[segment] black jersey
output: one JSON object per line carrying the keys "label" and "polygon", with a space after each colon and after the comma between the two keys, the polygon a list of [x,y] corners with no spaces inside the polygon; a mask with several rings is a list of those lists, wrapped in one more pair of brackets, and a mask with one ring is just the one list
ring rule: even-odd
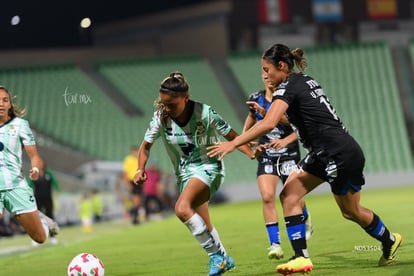
{"label": "black jersey", "polygon": [[[277,150],[272,147],[266,149],[262,155],[267,158],[274,159],[280,158],[279,161],[295,159],[299,158],[300,154],[298,141],[297,140],[287,145],[284,149]],[[268,133],[259,138],[259,144],[268,144],[271,140],[282,139],[286,137],[291,134],[293,130],[291,126],[282,124],[278,124],[275,128]],[[256,102],[267,111],[270,107],[271,103],[265,99],[265,91],[261,90],[254,93],[249,96],[249,101],[254,101]],[[259,112],[257,112],[250,108],[250,112],[254,113],[257,121],[259,121],[263,119]]]}
{"label": "black jersey", "polygon": [[321,86],[311,77],[301,73],[293,73],[283,82],[278,87],[275,91],[272,100],[280,99],[286,102],[289,106],[286,112],[289,122],[297,129],[299,138],[305,147],[311,152],[318,154],[331,154],[341,151],[349,142],[354,141],[350,136],[337,115],[335,110],[330,103]]}

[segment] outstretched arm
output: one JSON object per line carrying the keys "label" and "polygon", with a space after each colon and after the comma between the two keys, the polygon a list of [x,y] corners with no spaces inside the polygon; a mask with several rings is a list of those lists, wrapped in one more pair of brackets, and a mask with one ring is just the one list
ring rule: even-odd
{"label": "outstretched arm", "polygon": [[272,104],[263,120],[260,121],[248,130],[231,141],[222,143],[209,147],[208,156],[215,156],[220,154],[219,160],[223,159],[225,155],[231,152],[236,148],[253,140],[271,131],[279,122],[282,116],[288,108],[288,104],[282,100],[275,100]]}
{"label": "outstretched arm", "polygon": [[138,163],[137,165],[138,169],[135,175],[133,180],[135,184],[139,185],[143,184],[146,180],[147,176],[145,172],[145,167],[148,160],[150,154],[150,150],[152,146],[152,143],[150,143],[144,140],[141,145],[138,154]]}
{"label": "outstretched arm", "polygon": [[279,123],[283,124],[284,125],[290,125],[290,124],[286,116],[287,115],[283,115]]}
{"label": "outstretched arm", "polygon": [[[245,154],[251,159],[254,159],[255,157],[255,151],[252,150],[248,144],[246,144],[239,146],[238,149]],[[234,140],[237,136],[238,134],[232,128],[231,131],[224,137],[229,141],[230,141]]]}

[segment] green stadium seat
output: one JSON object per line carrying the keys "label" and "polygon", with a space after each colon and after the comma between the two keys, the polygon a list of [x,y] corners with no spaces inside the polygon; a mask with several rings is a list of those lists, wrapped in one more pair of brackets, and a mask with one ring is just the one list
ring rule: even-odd
{"label": "green stadium seat", "polygon": [[[242,123],[235,113],[233,106],[222,89],[208,63],[204,60],[198,57],[178,57],[174,58],[150,59],[143,59],[108,62],[100,62],[96,67],[99,72],[104,76],[134,105],[144,112],[144,115],[141,119],[144,126],[148,123],[155,110],[153,103],[159,94],[159,85],[163,78],[167,77],[169,73],[177,70],[183,73],[190,86],[190,97],[194,100],[208,104],[214,108],[237,132],[241,132],[242,128]],[[254,180],[255,176],[251,161],[246,157],[236,154],[227,156],[225,161],[227,169],[226,183],[236,183],[247,179]],[[152,148],[151,154],[151,158],[156,159],[162,169],[171,170],[171,165],[160,140],[157,146]],[[147,127],[141,127],[140,132],[142,139]],[[253,171],[249,171],[251,167]]]}
{"label": "green stadium seat", "polygon": [[[17,96],[17,101],[28,108],[27,118],[33,127],[62,143],[103,160],[120,160],[129,150],[130,145],[137,140],[138,132],[132,129],[124,133],[124,140],[115,144],[112,137],[118,134],[112,128],[120,124],[135,125],[140,121],[129,118],[79,69],[75,66],[70,64],[59,65],[31,66],[23,68],[6,68],[0,69],[0,82],[11,90],[13,95]],[[88,102],[88,98],[93,102]]]}
{"label": "green stadium seat", "polygon": [[[110,82],[133,105],[144,113],[139,116],[129,116],[115,103],[81,70],[73,64],[69,64],[0,68],[0,84],[8,87],[17,98],[15,102],[28,107],[27,117],[32,127],[68,146],[104,160],[122,160],[132,144],[137,144],[142,140],[148,123],[155,109],[153,103],[158,96],[159,82],[171,72],[177,70],[182,71],[190,84],[190,92],[192,99],[211,105],[229,122],[236,131],[241,132],[244,118],[240,119],[234,109],[236,105],[230,101],[207,61],[198,57],[174,57],[168,58],[134,59],[98,62],[95,69]],[[414,165],[404,121],[401,102],[389,46],[383,42],[317,46],[304,49],[309,65],[307,73],[320,82],[349,131],[360,143],[366,154],[366,172],[371,173],[412,170]],[[249,94],[262,88],[260,58],[262,54],[259,50],[246,53],[235,53],[229,56],[227,62],[243,90],[246,99]],[[230,154],[225,160],[227,169],[226,183],[250,182],[255,181],[256,162],[248,159],[240,153]],[[152,159],[156,159],[163,170],[171,171],[171,164],[160,141],[152,150]],[[73,103],[65,102],[65,91],[75,97]],[[414,40],[409,48],[414,63]],[[92,102],[82,102],[83,97],[88,97]]]}
{"label": "green stadium seat", "polygon": [[[366,172],[371,173],[413,170],[413,164],[407,130],[404,123],[402,107],[398,91],[397,81],[393,67],[392,58],[389,46],[381,42],[372,42],[368,43],[355,43],[336,45],[327,45],[305,48],[305,57],[307,58],[309,67],[306,73],[315,78],[323,87],[345,125],[353,136],[359,141],[366,155]],[[228,62],[245,91],[246,95],[262,87],[260,80],[260,70],[258,66],[262,52],[254,52],[245,54],[234,54],[229,57]]]}

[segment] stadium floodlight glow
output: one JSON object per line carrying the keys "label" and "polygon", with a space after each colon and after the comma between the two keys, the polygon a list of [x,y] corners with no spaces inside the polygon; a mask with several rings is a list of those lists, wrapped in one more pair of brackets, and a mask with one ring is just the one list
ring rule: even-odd
{"label": "stadium floodlight glow", "polygon": [[91,19],[88,17],[86,17],[82,19],[80,23],[80,27],[84,29],[89,28],[91,25]]}
{"label": "stadium floodlight glow", "polygon": [[20,22],[20,16],[16,15],[12,17],[10,21],[10,24],[13,26],[15,26],[19,24]]}

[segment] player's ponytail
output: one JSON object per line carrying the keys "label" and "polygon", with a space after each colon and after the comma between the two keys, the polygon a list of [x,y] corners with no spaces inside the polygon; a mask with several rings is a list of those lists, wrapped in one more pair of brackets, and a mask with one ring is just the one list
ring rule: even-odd
{"label": "player's ponytail", "polygon": [[189,86],[185,79],[183,74],[179,71],[175,71],[171,73],[170,72],[169,76],[162,81],[160,87],[160,93],[170,93],[174,96],[177,95],[182,95],[183,93],[187,93],[189,90]]}
{"label": "player's ponytail", "polygon": [[[188,93],[189,89],[189,85],[185,79],[183,73],[179,71],[175,71],[171,73],[161,82],[159,92],[162,93],[166,93],[173,96],[173,97],[182,96]],[[154,103],[154,105],[156,108],[158,115],[164,122],[168,118],[168,114],[164,111],[164,105],[161,103],[160,98],[157,98]]]}
{"label": "player's ponytail", "polygon": [[262,58],[266,60],[270,63],[277,67],[280,61],[285,62],[290,70],[293,70],[295,63],[301,72],[305,70],[307,65],[305,60],[303,56],[304,52],[301,48],[297,48],[292,51],[286,45],[280,44],[275,44],[267,49],[263,54]]}
{"label": "player's ponytail", "polygon": [[305,58],[304,57],[304,52],[301,48],[297,48],[291,51],[291,53],[293,58],[296,65],[299,69],[301,72],[305,71],[307,67],[307,63]]}

